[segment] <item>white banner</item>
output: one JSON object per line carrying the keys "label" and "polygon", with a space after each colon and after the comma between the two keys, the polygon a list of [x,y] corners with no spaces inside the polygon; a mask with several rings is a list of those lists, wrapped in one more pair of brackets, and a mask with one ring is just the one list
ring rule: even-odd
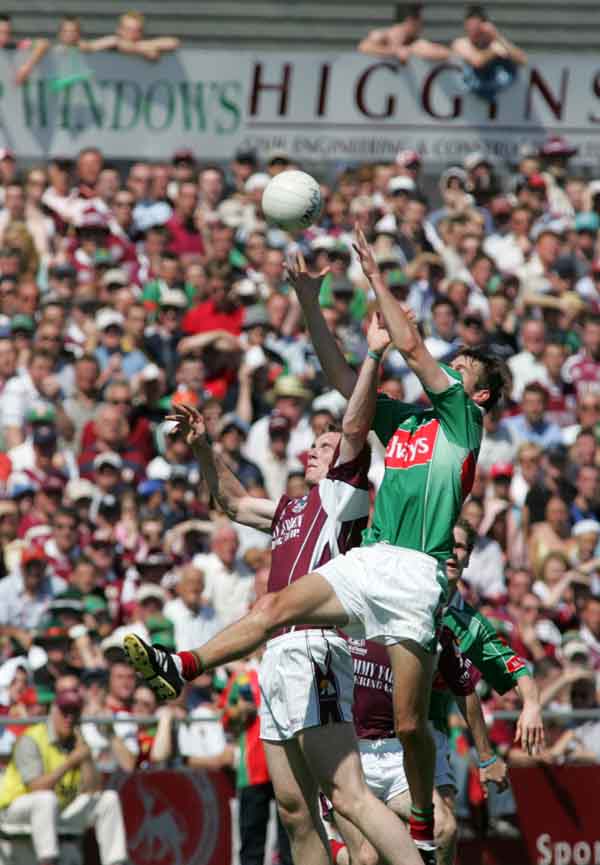
{"label": "white banner", "polygon": [[432,167],[460,161],[467,152],[480,148],[500,158],[515,158],[520,143],[541,141],[550,132],[563,134],[580,147],[579,160],[593,165],[600,157],[600,66],[594,55],[533,54],[514,85],[499,96],[495,117],[486,103],[465,91],[459,63],[430,64],[412,61],[406,66],[353,53],[344,54],[182,50],[155,63],[111,53],[88,55],[54,49],[34,72],[29,81],[19,88],[14,82],[15,72],[24,59],[23,53],[0,53],[0,146],[12,147],[19,156],[28,158],[75,154],[82,146],[98,145],[109,158],[168,159],[176,148],[191,147],[201,160],[227,160],[238,147],[254,147],[263,155],[269,148],[283,148],[300,161],[389,161],[400,147],[417,149]]}

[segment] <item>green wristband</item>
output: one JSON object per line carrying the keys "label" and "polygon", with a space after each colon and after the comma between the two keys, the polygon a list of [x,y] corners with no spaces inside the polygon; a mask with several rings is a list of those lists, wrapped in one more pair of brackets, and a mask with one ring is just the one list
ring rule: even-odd
{"label": "green wristband", "polygon": [[380,363],[381,361],[382,356],[376,352],[372,350],[369,349],[367,353],[368,358],[369,357],[377,363]]}

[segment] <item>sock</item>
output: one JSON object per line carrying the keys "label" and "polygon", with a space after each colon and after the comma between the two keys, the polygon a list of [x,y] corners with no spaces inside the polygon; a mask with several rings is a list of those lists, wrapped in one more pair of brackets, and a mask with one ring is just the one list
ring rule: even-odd
{"label": "sock", "polygon": [[[203,671],[203,665],[197,653],[192,651],[183,651],[178,653],[174,654],[173,658],[183,679],[187,681],[191,681],[199,676]],[[181,664],[176,664],[178,660]]]}
{"label": "sock", "polygon": [[346,846],[345,844],[336,840],[330,839],[329,842],[333,861],[335,865],[337,865],[337,859],[338,855]]}
{"label": "sock", "polygon": [[433,844],[434,838],[434,811],[433,804],[430,808],[424,809],[418,809],[412,806],[409,823],[410,834],[414,841],[429,844]]}

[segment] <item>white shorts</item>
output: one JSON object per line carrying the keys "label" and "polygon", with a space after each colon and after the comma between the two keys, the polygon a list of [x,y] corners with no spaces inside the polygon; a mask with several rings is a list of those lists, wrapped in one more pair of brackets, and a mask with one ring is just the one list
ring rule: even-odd
{"label": "white shorts", "polygon": [[[401,743],[395,737],[376,740],[359,740],[359,746],[361,761],[367,784],[375,796],[386,803],[409,789],[404,767],[403,750]],[[436,745],[436,757],[434,781],[435,788],[450,786],[456,788],[454,776],[449,763],[449,753],[448,738],[430,725],[430,729]]]}
{"label": "white shorts", "polygon": [[435,650],[435,631],[447,588],[447,581],[443,566],[434,558],[424,553],[379,542],[372,546],[353,548],[348,553],[339,555],[316,570],[330,583],[349,618],[348,633],[390,644],[412,639],[431,652]]}
{"label": "white shorts", "polygon": [[269,641],[262,659],[259,672],[259,683],[261,691],[260,718],[260,739],[277,742],[288,741],[304,729],[331,723],[352,721],[353,680],[352,659],[345,639],[334,632],[316,629],[288,632]]}

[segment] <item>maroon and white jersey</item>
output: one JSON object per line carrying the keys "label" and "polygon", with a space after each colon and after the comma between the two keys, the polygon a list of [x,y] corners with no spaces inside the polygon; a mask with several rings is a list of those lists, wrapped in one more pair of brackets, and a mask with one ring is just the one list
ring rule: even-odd
{"label": "maroon and white jersey", "polygon": [[[354,694],[353,715],[357,736],[361,739],[375,740],[395,737],[393,703],[393,676],[387,649],[384,645],[376,642],[350,638],[348,642],[353,661],[354,679]],[[462,696],[472,693],[480,675],[472,663],[451,644],[447,642],[442,645],[438,660],[438,667],[433,685],[435,689],[452,691],[455,695]]]}
{"label": "maroon and white jersey", "polygon": [[600,394],[600,362],[588,356],[586,352],[582,350],[565,361],[562,370],[563,379],[574,386],[578,400],[590,393],[596,395]]}
{"label": "maroon and white jersey", "polygon": [[334,457],[333,466],[325,477],[304,497],[292,499],[285,495],[280,499],[272,523],[272,557],[268,585],[268,592],[279,591],[304,575],[310,573],[336,556],[360,544],[362,532],[366,527],[369,513],[368,473],[370,464],[370,449],[366,444],[359,455],[350,462],[339,464],[338,450]]}

